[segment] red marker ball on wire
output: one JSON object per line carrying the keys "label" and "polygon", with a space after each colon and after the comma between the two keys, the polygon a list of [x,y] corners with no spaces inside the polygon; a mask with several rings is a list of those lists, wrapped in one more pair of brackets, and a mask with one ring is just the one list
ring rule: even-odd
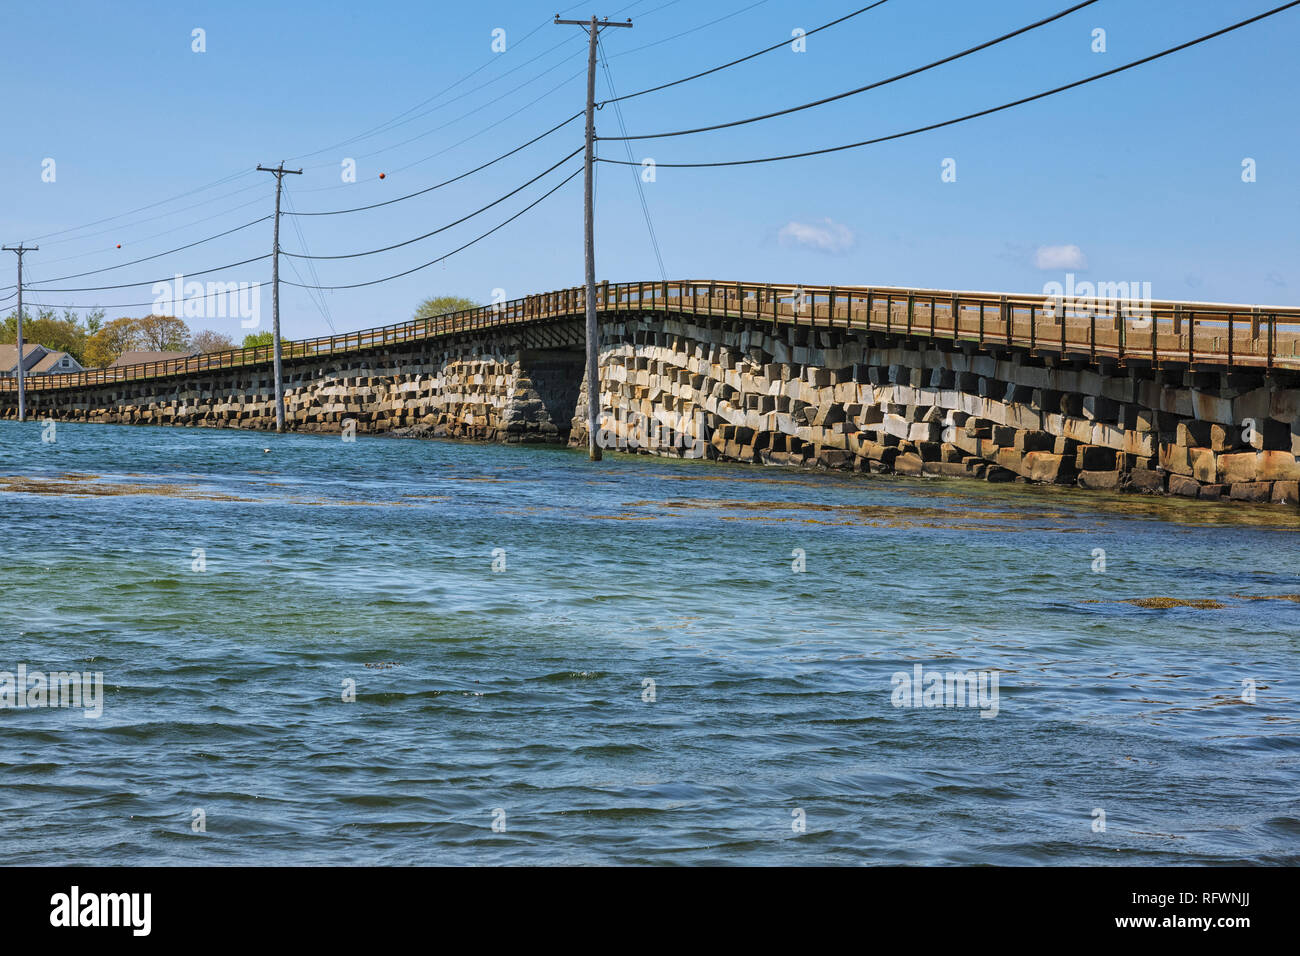
{"label": "red marker ball on wire", "polygon": [[380,173],[378,178],[382,180],[385,179],[386,174],[384,173]]}

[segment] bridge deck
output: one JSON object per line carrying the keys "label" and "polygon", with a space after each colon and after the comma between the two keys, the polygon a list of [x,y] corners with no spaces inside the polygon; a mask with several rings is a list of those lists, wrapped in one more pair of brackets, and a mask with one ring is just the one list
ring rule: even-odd
{"label": "bridge deck", "polygon": [[[1144,313],[1117,315],[1114,302],[1088,314],[1065,308],[1064,322],[1047,296],[863,286],[799,286],[684,279],[670,282],[602,283],[597,290],[597,307],[603,314],[630,311],[665,311],[827,328],[856,329],[971,343],[979,348],[1020,347],[1035,352],[1156,365],[1191,365],[1243,369],[1300,369],[1300,308],[1166,301],[1143,303]],[[575,287],[463,311],[338,335],[281,343],[284,360],[333,355],[433,339],[455,334],[545,322],[581,315],[585,309],[584,289]],[[71,389],[264,364],[272,360],[271,345],[203,354],[183,359],[66,374],[25,377],[29,390]],[[0,392],[17,390],[15,378],[0,379]]]}

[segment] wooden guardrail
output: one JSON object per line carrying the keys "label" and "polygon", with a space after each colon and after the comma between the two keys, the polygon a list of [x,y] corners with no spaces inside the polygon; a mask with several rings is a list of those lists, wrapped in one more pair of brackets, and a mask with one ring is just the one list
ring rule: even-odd
{"label": "wooden guardrail", "polygon": [[[1144,302],[1138,311],[1129,303],[1104,302],[1086,310],[1045,296],[891,287],[786,285],[705,280],[602,283],[597,287],[597,309],[604,313],[635,311],[678,312],[825,328],[856,329],[973,343],[980,347],[1021,347],[1038,352],[1159,364],[1182,363],[1258,369],[1300,369],[1300,308],[1169,301]],[[486,329],[512,327],[584,313],[585,289],[573,287],[491,305],[343,334],[281,343],[283,360],[344,354]],[[271,345],[209,353],[173,360],[63,374],[26,376],[28,390],[73,389],[261,365],[272,362]],[[17,389],[16,378],[0,379],[0,392]]]}

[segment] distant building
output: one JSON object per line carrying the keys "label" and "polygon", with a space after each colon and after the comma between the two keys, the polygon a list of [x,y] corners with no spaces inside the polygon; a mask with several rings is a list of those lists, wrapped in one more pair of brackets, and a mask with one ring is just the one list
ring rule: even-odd
{"label": "distant building", "polygon": [[[52,350],[38,344],[24,343],[23,368],[25,376],[36,375],[74,373],[84,371],[83,366],[74,358],[66,352]],[[16,377],[18,366],[18,352],[16,344],[0,344],[0,377]]]}
{"label": "distant building", "polygon": [[186,351],[152,351],[132,350],[124,353],[107,367],[112,368],[156,362],[161,362],[190,357],[200,353],[196,350]]}

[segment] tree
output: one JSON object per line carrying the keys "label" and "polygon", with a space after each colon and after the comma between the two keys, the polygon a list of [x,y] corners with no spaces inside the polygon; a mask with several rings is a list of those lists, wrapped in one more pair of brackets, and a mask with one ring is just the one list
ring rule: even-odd
{"label": "tree", "polygon": [[186,323],[181,319],[171,316],[151,314],[137,320],[143,348],[150,351],[187,351],[190,346],[189,340],[190,332]]}
{"label": "tree", "polygon": [[193,347],[204,353],[224,351],[236,348],[234,341],[227,335],[211,330],[201,330],[193,335],[191,342]]}
{"label": "tree", "polygon": [[[24,343],[29,344],[38,344],[52,350],[66,352],[80,363],[85,364],[85,352],[89,336],[98,330],[103,316],[102,309],[88,313],[84,327],[76,313],[69,309],[65,309],[61,318],[51,309],[41,309],[34,317],[24,309]],[[11,344],[17,341],[17,314],[15,309],[0,324],[0,343]]]}
{"label": "tree", "polygon": [[139,325],[141,320],[129,317],[122,317],[106,323],[96,332],[88,338],[85,351],[85,364],[89,367],[106,367],[127,351],[142,348],[143,337]]}
{"label": "tree", "polygon": [[269,330],[256,333],[251,333],[245,336],[242,345],[243,348],[251,348],[265,346],[269,346],[273,344],[273,333]]}
{"label": "tree", "polygon": [[450,296],[438,296],[425,299],[417,306],[413,318],[417,319],[441,315],[453,312],[477,308],[480,304],[464,297]]}

